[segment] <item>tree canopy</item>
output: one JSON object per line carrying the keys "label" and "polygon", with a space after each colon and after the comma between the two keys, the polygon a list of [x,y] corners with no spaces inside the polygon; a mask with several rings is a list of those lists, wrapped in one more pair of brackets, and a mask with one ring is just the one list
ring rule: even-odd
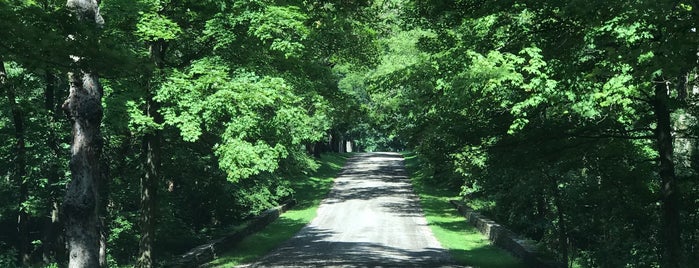
{"label": "tree canopy", "polygon": [[[63,266],[70,261],[63,245],[74,236],[64,223],[84,217],[98,226],[87,255],[98,257],[101,266],[156,266],[222,230],[293,196],[290,181],[317,168],[314,158],[324,152],[354,150],[410,150],[416,152],[433,184],[460,191],[464,201],[516,231],[538,242],[554,259],[575,267],[688,267],[699,261],[699,173],[697,169],[699,36],[697,32],[699,5],[691,1],[525,1],[302,0],[207,1],[133,0],[107,1],[0,0],[0,140],[0,190],[0,266]],[[78,208],[77,195],[90,206]]]}

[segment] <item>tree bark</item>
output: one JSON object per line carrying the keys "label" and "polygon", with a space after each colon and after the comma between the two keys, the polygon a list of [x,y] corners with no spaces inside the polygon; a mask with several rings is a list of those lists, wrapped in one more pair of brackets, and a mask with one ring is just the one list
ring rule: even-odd
{"label": "tree bark", "polygon": [[[145,166],[145,174],[141,179],[141,237],[139,245],[139,255],[136,267],[141,268],[148,268],[153,267],[153,249],[157,211],[156,213],[157,191],[157,187],[159,182],[160,166],[160,143],[162,135],[160,130],[156,128],[152,130],[144,136],[143,143],[146,157]],[[155,90],[151,84],[147,85],[146,99],[146,114],[150,117],[157,123],[162,123],[163,117],[159,112],[159,106],[157,102],[153,100]],[[165,43],[162,39],[150,44],[150,54],[155,63],[157,76],[163,67],[163,59],[165,47]]]}
{"label": "tree bark", "polygon": [[[45,217],[42,238],[42,259],[45,264],[53,262],[59,255],[62,247],[58,244],[59,231],[61,228],[59,218],[58,190],[55,185],[59,179],[59,169],[56,160],[61,158],[61,150],[58,142],[58,138],[54,129],[49,129],[46,142],[48,148],[52,150],[54,160],[49,165],[47,173],[47,178],[49,190],[49,197],[46,205],[51,209],[49,212],[50,217]],[[45,107],[49,122],[56,122],[59,120],[57,116],[55,96],[56,96],[57,79],[53,73],[47,71],[46,76],[46,85],[44,94],[45,102]]]}
{"label": "tree bark", "polygon": [[[153,245],[155,232],[156,216],[156,211],[157,190],[159,171],[159,148],[160,142],[159,137],[159,133],[150,133],[145,135],[143,139],[146,158],[145,173],[141,180],[141,236],[139,246],[139,255],[136,267],[143,268],[148,268],[153,266]],[[147,106],[148,113],[150,116],[155,105],[152,103],[152,99],[150,99]]]}
{"label": "tree bark", "polygon": [[[88,267],[99,267],[99,240],[97,208],[98,198],[98,185],[102,174],[100,170],[100,160],[103,144],[100,130],[100,126],[103,115],[102,100],[103,92],[97,74],[89,70],[82,70],[78,72],[69,73],[70,88],[68,97],[62,105],[63,109],[72,121],[72,137],[70,167],[72,179],[68,185],[62,206],[69,254],[69,268]],[[76,17],[82,22],[100,27],[104,22],[99,12],[99,0],[68,0],[67,6]],[[97,40],[91,40],[94,46]]]}
{"label": "tree bark", "polygon": [[659,174],[661,178],[661,217],[662,221],[661,225],[662,257],[661,267],[666,268],[671,268],[680,267],[682,260],[682,252],[680,232],[679,196],[673,156],[674,152],[673,146],[672,125],[670,116],[671,112],[668,105],[669,99],[667,82],[656,80],[654,88],[655,93],[654,110],[656,118],[657,127],[655,132],[659,157]]}
{"label": "tree bark", "polygon": [[70,167],[72,179],[68,186],[62,206],[63,214],[65,215],[66,235],[69,251],[69,267],[98,267],[99,263],[98,258],[99,242],[97,208],[98,192],[98,185],[101,174],[99,161],[102,148],[102,142],[99,126],[102,118],[101,93],[96,75],[86,73],[79,76],[75,74],[70,75],[71,86],[70,91],[70,96],[63,105],[64,109],[70,114],[73,124]]}
{"label": "tree bark", "polygon": [[6,96],[10,105],[15,131],[15,170],[13,173],[13,180],[19,189],[17,228],[18,242],[18,248],[21,262],[25,266],[30,265],[30,245],[28,227],[28,214],[23,207],[24,202],[26,202],[28,197],[28,187],[26,181],[26,152],[25,131],[23,118],[23,114],[21,108],[17,102],[14,88],[7,86],[7,74],[4,66],[4,62],[0,60],[0,87],[5,87]]}
{"label": "tree bark", "polygon": [[313,144],[313,156],[318,159],[320,159],[321,155],[321,153],[323,153],[325,143],[318,141]]}
{"label": "tree bark", "polygon": [[561,193],[558,184],[559,184],[558,180],[552,176],[551,185],[553,193],[553,202],[556,209],[556,216],[558,219],[558,230],[559,248],[564,266],[566,268],[570,267],[570,260],[568,248],[568,236],[567,227],[565,219],[565,214],[563,210]]}
{"label": "tree bark", "polygon": [[109,230],[108,225],[109,219],[108,214],[109,180],[109,160],[102,158],[100,168],[101,175],[97,184],[97,212],[98,222],[99,244],[98,258],[99,260],[99,266],[103,268],[107,267],[107,243]]}

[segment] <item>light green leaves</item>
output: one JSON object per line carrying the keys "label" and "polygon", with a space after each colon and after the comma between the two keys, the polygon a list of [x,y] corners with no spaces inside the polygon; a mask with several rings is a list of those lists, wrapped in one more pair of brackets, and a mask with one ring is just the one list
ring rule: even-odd
{"label": "light green leaves", "polygon": [[182,29],[173,21],[166,17],[156,13],[150,13],[138,12],[141,16],[137,25],[136,35],[145,41],[168,40],[172,40],[176,39],[178,35],[182,33]]}
{"label": "light green leaves", "polygon": [[244,46],[246,50],[253,48],[248,42],[255,42],[254,46],[262,44],[258,49],[264,48],[282,53],[287,58],[300,57],[305,48],[304,42],[308,37],[310,30],[306,25],[308,17],[298,6],[258,6],[253,3],[240,3],[228,14],[220,14],[206,22],[206,27],[204,31],[204,36],[216,39],[215,49],[224,49],[230,46]]}
{"label": "light green leaves", "polygon": [[[540,49],[536,47],[526,47],[519,54],[505,53],[493,50],[484,55],[473,51],[467,51],[468,59],[464,69],[455,78],[452,84],[446,83],[443,78],[436,81],[439,88],[450,88],[455,93],[450,93],[455,97],[485,106],[493,105],[482,109],[501,109],[509,112],[513,119],[508,131],[509,134],[514,134],[525,127],[529,122],[529,111],[535,109],[540,105],[561,98],[560,94],[557,90],[557,82],[548,76],[547,64],[544,60]],[[484,95],[487,100],[475,97],[477,95]],[[465,110],[473,110],[469,107]]]}
{"label": "light green leaves", "polygon": [[616,38],[624,41],[629,44],[631,44],[654,38],[649,27],[645,22],[641,21],[637,21],[629,22],[629,19],[624,16],[620,16],[614,18],[603,25],[600,29],[603,32],[607,32],[612,34]]}
{"label": "light green leaves", "polygon": [[277,144],[272,146],[262,141],[258,141],[254,143],[228,136],[225,136],[223,144],[215,148],[215,153],[219,158],[219,167],[226,172],[230,181],[235,181],[265,172],[274,172],[279,166],[279,160],[286,157],[288,153],[282,144]]}
{"label": "light green leaves", "polygon": [[142,105],[133,100],[129,100],[126,104],[126,108],[129,115],[129,120],[128,124],[129,130],[133,133],[141,134],[145,134],[154,131],[152,130],[162,129],[162,125],[156,123],[152,117],[143,114],[142,109]]}
{"label": "light green leaves", "polygon": [[218,138],[218,143],[213,149],[219,160],[219,166],[228,176],[228,180],[235,181],[265,172],[272,173],[279,167],[278,163],[289,155],[289,151],[300,147],[303,142],[318,140],[328,127],[318,122],[326,119],[323,113],[311,114],[300,106],[302,99],[294,94],[291,86],[282,78],[267,76],[260,76],[244,70],[230,71],[219,58],[206,58],[195,62],[184,72],[176,72],[163,86],[155,98],[165,104],[161,111],[165,119],[165,123],[179,128],[182,138],[187,141],[198,141],[205,132]]}
{"label": "light green leaves", "polygon": [[251,19],[251,24],[250,33],[265,42],[269,42],[271,50],[282,52],[287,58],[297,56],[303,51],[304,45],[300,42],[306,39],[309,33],[309,29],[304,24],[308,18],[298,7],[292,6],[269,6],[264,11]]}

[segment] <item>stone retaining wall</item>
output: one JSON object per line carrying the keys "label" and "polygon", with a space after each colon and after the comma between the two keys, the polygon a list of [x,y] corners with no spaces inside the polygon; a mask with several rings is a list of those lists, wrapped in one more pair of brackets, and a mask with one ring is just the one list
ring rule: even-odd
{"label": "stone retaining wall", "polygon": [[559,268],[564,266],[559,263],[541,258],[537,252],[536,245],[532,241],[521,238],[511,231],[491,220],[484,217],[472,209],[455,200],[449,201],[456,207],[460,214],[464,216],[468,222],[474,226],[484,235],[497,246],[506,250],[515,256],[523,260],[529,267],[546,268]]}
{"label": "stone retaining wall", "polygon": [[215,240],[213,240],[206,244],[197,247],[182,255],[177,257],[165,266],[167,267],[186,268],[196,267],[214,260],[220,254],[232,248],[249,235],[259,231],[278,218],[281,214],[289,209],[296,204],[296,200],[292,200],[285,204],[265,211],[251,220],[245,228]]}

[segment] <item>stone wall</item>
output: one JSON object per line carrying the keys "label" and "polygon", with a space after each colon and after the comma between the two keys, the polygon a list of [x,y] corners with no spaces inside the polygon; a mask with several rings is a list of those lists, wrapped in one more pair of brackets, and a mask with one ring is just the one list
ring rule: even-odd
{"label": "stone wall", "polygon": [[522,259],[529,267],[546,268],[559,268],[564,266],[551,260],[547,260],[541,257],[534,242],[530,240],[523,239],[501,225],[491,220],[486,218],[467,206],[455,200],[449,201],[456,207],[460,214],[464,216],[468,222],[474,226],[484,235],[497,246],[502,248],[509,252],[516,257]]}
{"label": "stone wall", "polygon": [[232,248],[249,235],[259,231],[274,221],[284,212],[296,204],[296,200],[292,200],[285,204],[265,211],[251,220],[243,229],[230,234],[197,247],[184,254],[173,259],[166,267],[188,268],[193,267],[198,267],[215,259],[220,254]]}

